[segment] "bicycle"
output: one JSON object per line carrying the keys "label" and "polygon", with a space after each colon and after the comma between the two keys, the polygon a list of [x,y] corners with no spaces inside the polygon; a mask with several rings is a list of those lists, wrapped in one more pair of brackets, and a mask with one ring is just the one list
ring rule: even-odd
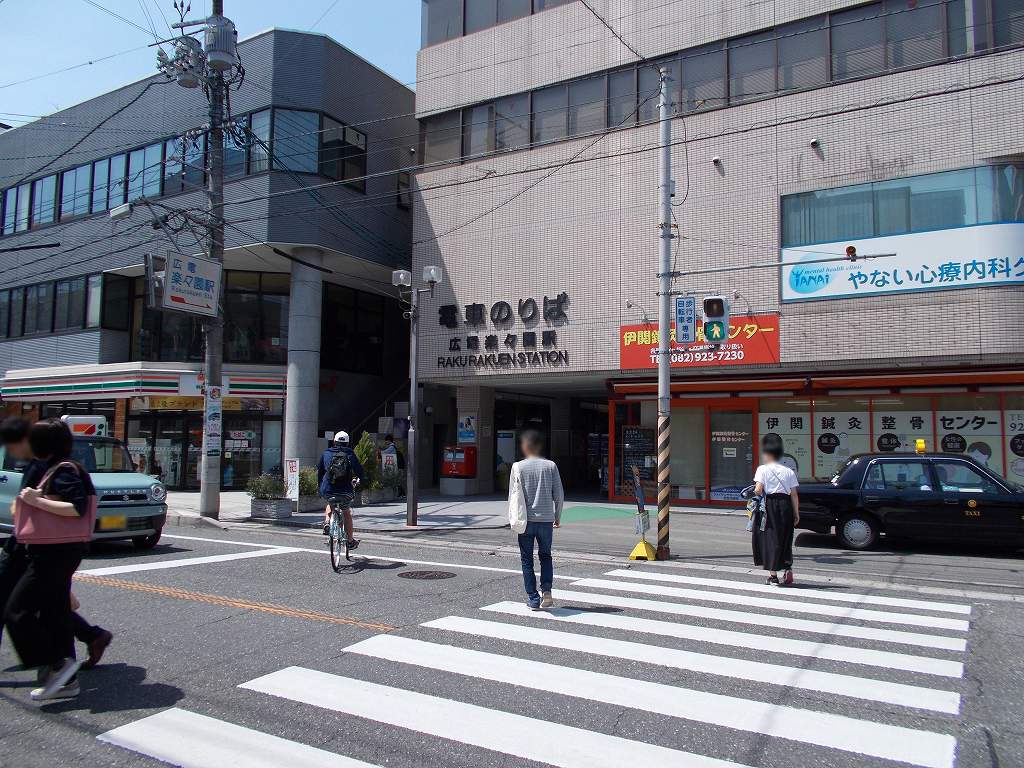
{"label": "bicycle", "polygon": [[[347,529],[343,509],[352,505],[354,499],[346,496],[332,496],[327,500],[331,508],[329,531],[329,543],[332,569],[337,573],[341,572],[345,561],[351,561],[349,542],[353,540],[353,531]],[[344,553],[344,561],[341,558]]]}

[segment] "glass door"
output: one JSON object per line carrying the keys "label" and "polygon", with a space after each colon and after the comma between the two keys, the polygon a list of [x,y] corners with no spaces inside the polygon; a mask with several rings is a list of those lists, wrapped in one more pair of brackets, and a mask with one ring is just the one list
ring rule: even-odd
{"label": "glass door", "polygon": [[197,415],[189,416],[185,420],[185,449],[184,476],[181,487],[191,490],[199,490],[199,485],[202,449],[202,417]]}
{"label": "glass door", "polygon": [[710,493],[711,501],[741,501],[740,491],[752,482],[754,470],[753,409],[723,409],[712,407],[709,412],[709,434],[708,438]]}
{"label": "glass door", "polygon": [[149,473],[162,481],[167,487],[176,488],[183,487],[182,470],[182,461],[184,434],[184,421],[183,417],[162,415],[157,418],[157,428],[155,436],[152,461]]}

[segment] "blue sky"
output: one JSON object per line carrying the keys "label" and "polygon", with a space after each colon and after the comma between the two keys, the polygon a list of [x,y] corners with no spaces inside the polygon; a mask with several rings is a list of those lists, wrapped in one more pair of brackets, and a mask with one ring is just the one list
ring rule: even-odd
{"label": "blue sky", "polygon": [[[69,106],[155,72],[155,49],[145,47],[154,37],[106,13],[84,0],[0,0],[0,26],[3,42],[0,46],[0,122],[16,125]],[[327,34],[398,79],[413,86],[420,31],[420,0],[224,0],[225,14],[235,22],[241,39],[274,26],[305,30],[311,29]],[[160,10],[169,22],[177,21],[171,0],[93,0],[144,28],[150,28],[143,6],[166,38],[168,31]],[[19,85],[9,84],[117,53],[122,55]],[[192,0],[192,19],[206,15],[210,0]]]}

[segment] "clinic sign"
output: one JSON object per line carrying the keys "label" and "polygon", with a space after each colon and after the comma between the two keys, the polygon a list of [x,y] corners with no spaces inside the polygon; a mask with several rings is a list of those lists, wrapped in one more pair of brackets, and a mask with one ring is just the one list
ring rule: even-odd
{"label": "clinic sign", "polygon": [[177,254],[167,254],[162,305],[166,309],[213,317],[217,316],[222,275],[222,266],[219,262],[197,257],[187,257]]}
{"label": "clinic sign", "polygon": [[[714,368],[724,366],[763,364],[779,364],[780,358],[779,314],[763,314],[759,315],[737,315],[730,318],[728,339],[720,344],[708,344],[703,335],[703,329],[697,325],[694,344],[678,343],[674,327],[670,332],[670,359],[672,368]],[[621,325],[619,331],[620,353],[620,370],[656,369],[658,361],[659,333],[654,324]]]}
{"label": "clinic sign", "polygon": [[[1024,283],[1024,223],[1005,223],[975,226],[822,244],[806,247],[781,249],[781,294],[783,302],[791,302],[922,291],[967,288]],[[848,246],[853,246],[861,257],[876,254],[895,254],[887,257],[802,265],[798,262],[827,258],[830,252],[841,256]]]}

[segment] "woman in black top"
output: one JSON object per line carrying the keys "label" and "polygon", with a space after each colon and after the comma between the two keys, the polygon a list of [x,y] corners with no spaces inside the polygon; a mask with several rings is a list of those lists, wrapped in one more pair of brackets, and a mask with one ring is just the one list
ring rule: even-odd
{"label": "woman in black top", "polygon": [[[31,692],[32,699],[39,700],[78,695],[79,690],[76,675],[79,665],[75,658],[70,592],[72,576],[80,563],[86,547],[82,542],[65,544],[27,545],[27,569],[12,591],[7,607],[5,620],[11,639],[25,667],[38,667],[41,686]],[[24,487],[19,497],[37,508],[53,514],[67,517],[86,514],[95,489],[86,471],[69,460],[72,447],[72,436],[66,424],[59,421],[41,421],[34,424],[29,433],[30,448],[37,459],[26,469]],[[38,487],[49,470],[61,463],[68,463],[54,471],[47,482],[45,497]]]}

